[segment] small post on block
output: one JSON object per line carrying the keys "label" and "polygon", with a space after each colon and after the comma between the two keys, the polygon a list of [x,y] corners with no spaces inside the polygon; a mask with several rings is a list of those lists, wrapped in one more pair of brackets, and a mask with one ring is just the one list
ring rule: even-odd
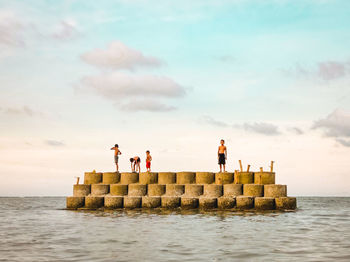
{"label": "small post on block", "polygon": [[274,161],[271,161],[271,164],[270,169],[272,173],[273,171],[273,167]]}
{"label": "small post on block", "polygon": [[247,171],[248,173],[250,169],[250,165],[248,165],[247,167]]}
{"label": "small post on block", "polygon": [[239,160],[239,163],[241,172],[243,172],[243,169],[241,160]]}
{"label": "small post on block", "polygon": [[263,167],[260,167],[260,171],[263,172]]}
{"label": "small post on block", "polygon": [[76,185],[80,185],[79,184],[80,177],[76,177],[77,181],[76,180]]}

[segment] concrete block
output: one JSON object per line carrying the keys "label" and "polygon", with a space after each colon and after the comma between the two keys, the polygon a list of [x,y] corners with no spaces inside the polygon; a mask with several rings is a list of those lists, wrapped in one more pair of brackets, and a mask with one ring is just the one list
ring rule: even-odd
{"label": "concrete block", "polygon": [[243,195],[243,185],[241,184],[226,184],[222,186],[224,187],[223,188],[224,196],[236,196]]}
{"label": "concrete block", "polygon": [[157,196],[151,196],[153,197],[147,196],[143,196],[142,199],[142,207],[145,208],[156,208],[161,206],[161,197]]}
{"label": "concrete block", "polygon": [[254,175],[254,183],[257,184],[263,184],[261,185],[270,184],[275,184],[275,172],[255,172]]}
{"label": "concrete block", "polygon": [[236,203],[236,199],[235,197],[223,196],[224,197],[219,197],[217,200],[217,204],[219,209],[230,209],[235,207]]}
{"label": "concrete block", "polygon": [[253,184],[244,184],[243,187],[243,195],[245,196],[260,197],[264,196],[264,187],[263,185]]}
{"label": "concrete block", "polygon": [[149,184],[148,187],[148,195],[151,196],[160,196],[164,194],[165,194],[166,190],[166,186],[165,185],[155,184]]}
{"label": "concrete block", "polygon": [[199,208],[205,209],[209,209],[216,208],[217,206],[217,198],[215,197],[208,197],[203,196],[199,197]]}
{"label": "concrete block", "polygon": [[186,197],[195,197],[199,196],[203,194],[203,185],[193,184],[186,184],[185,187],[185,193]]}
{"label": "concrete block", "polygon": [[272,184],[270,185],[264,185],[264,196],[267,197],[275,197],[273,198],[282,197],[286,197],[287,195],[287,187],[286,185]]}
{"label": "concrete block", "polygon": [[137,173],[121,173],[120,182],[120,184],[124,184],[128,185],[134,183],[138,183],[139,179],[139,174]]}
{"label": "concrete block", "polygon": [[79,184],[78,185],[74,185],[73,188],[73,196],[80,197],[89,195],[91,192],[91,185]]}
{"label": "concrete block", "polygon": [[128,194],[128,185],[116,184],[111,184],[110,187],[110,194],[113,196],[123,196]]}
{"label": "concrete block", "polygon": [[81,197],[71,196],[66,198],[66,207],[69,209],[75,209],[83,207],[85,203],[85,197]]}
{"label": "concrete block", "polygon": [[223,187],[222,185],[212,184],[207,184],[205,185],[204,186],[204,196],[207,197],[219,197],[223,195]]}
{"label": "concrete block", "polygon": [[164,184],[162,185],[169,184],[175,184],[176,182],[176,173],[172,172],[159,172],[158,175],[158,184]]}
{"label": "concrete block", "polygon": [[147,185],[135,184],[129,184],[128,189],[128,195],[131,196],[145,196],[147,193]]}
{"label": "concrete block", "polygon": [[238,209],[250,209],[254,207],[254,198],[249,196],[237,196],[236,199],[236,205]]}
{"label": "concrete block", "polygon": [[275,199],[271,197],[256,197],[254,200],[254,205],[255,209],[260,210],[274,210],[275,208]]}
{"label": "concrete block", "polygon": [[178,172],[176,178],[177,184],[191,184],[195,183],[196,178],[196,174],[193,172]]}
{"label": "concrete block", "polygon": [[145,173],[140,173],[139,178],[139,183],[142,184],[156,184],[158,181],[158,173],[150,172],[143,172]]}
{"label": "concrete block", "polygon": [[210,184],[214,183],[215,179],[215,174],[211,172],[196,172],[196,184]]}
{"label": "concrete block", "polygon": [[104,195],[109,193],[109,189],[110,187],[109,185],[101,184],[92,184],[91,187],[91,195]]}
{"label": "concrete block", "polygon": [[90,172],[85,172],[84,177],[84,184],[97,184],[102,182],[102,173]]}
{"label": "concrete block", "polygon": [[233,173],[225,172],[219,172],[221,173],[216,173],[215,176],[215,183],[218,184],[222,185],[223,184],[228,184],[233,183],[234,179],[234,175]]}
{"label": "concrete block", "polygon": [[123,206],[124,197],[122,196],[115,196],[107,195],[109,196],[105,196],[104,201],[104,207],[108,209],[122,208]]}
{"label": "concrete block", "polygon": [[104,174],[103,172],[102,179],[102,183],[105,184],[115,184],[120,182],[120,173],[118,172],[105,172]]}
{"label": "concrete block", "polygon": [[166,195],[169,196],[179,196],[183,194],[184,194],[184,185],[171,184],[167,184],[166,187]]}
{"label": "concrete block", "polygon": [[199,204],[199,198],[197,197],[186,197],[182,196],[181,199],[181,208],[188,209],[198,208]]}
{"label": "concrete block", "polygon": [[175,208],[179,207],[181,202],[181,198],[178,196],[162,196],[161,199],[161,206],[164,208]]}
{"label": "concrete block", "polygon": [[295,197],[279,197],[275,199],[276,209],[283,210],[292,210],[296,209],[297,205],[297,202]]}
{"label": "concrete block", "polygon": [[123,204],[124,208],[132,209],[135,208],[140,208],[141,206],[142,201],[142,197],[138,196],[126,196],[125,195]]}
{"label": "concrete block", "polygon": [[234,183],[237,184],[253,184],[254,182],[254,173],[252,172],[237,172],[234,176]]}
{"label": "concrete block", "polygon": [[104,196],[86,196],[85,199],[85,208],[91,209],[95,209],[100,208],[104,206]]}

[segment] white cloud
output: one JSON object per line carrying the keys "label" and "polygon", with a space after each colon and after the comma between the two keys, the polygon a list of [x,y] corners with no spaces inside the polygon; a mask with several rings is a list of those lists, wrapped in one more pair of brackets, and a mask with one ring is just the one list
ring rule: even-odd
{"label": "white cloud", "polygon": [[288,128],[288,130],[289,131],[297,135],[300,135],[304,134],[304,131],[301,129],[297,127],[292,127]]}
{"label": "white cloud", "polygon": [[272,136],[281,134],[279,130],[278,131],[278,126],[269,123],[261,122],[256,122],[254,123],[244,123],[242,127],[247,131],[253,132],[266,135]]}
{"label": "white cloud", "polygon": [[127,103],[120,106],[119,107],[122,111],[135,112],[141,111],[158,112],[165,112],[172,111],[176,109],[176,107],[166,105],[155,100],[150,99],[146,100],[144,99],[142,100],[135,100]]}
{"label": "white cloud", "polygon": [[322,129],[325,131],[325,135],[329,137],[350,137],[350,113],[340,109],[337,109],[325,118],[314,122],[313,129]]}
{"label": "white cloud", "polygon": [[0,10],[0,44],[7,46],[13,47],[22,46],[24,45],[23,30],[24,32],[25,26],[21,20],[14,12],[7,10]]}
{"label": "white cloud", "polygon": [[222,121],[218,120],[215,119],[210,116],[204,115],[206,116],[202,116],[199,120],[201,122],[203,122],[214,126],[223,127],[229,127],[230,125]]}
{"label": "white cloud", "polygon": [[98,67],[114,69],[119,69],[134,70],[139,67],[159,67],[164,63],[157,58],[150,56],[146,56],[141,52],[131,48],[119,41],[115,41],[110,44],[104,49],[95,49],[84,54],[80,57],[87,63]]}
{"label": "white cloud", "polygon": [[59,24],[55,26],[54,31],[52,35],[53,38],[61,40],[68,40],[76,38],[80,34],[76,21],[71,19],[64,19],[66,20],[62,20]]}
{"label": "white cloud", "polygon": [[40,112],[34,110],[27,106],[23,106],[21,107],[5,107],[7,108],[0,107],[0,112],[10,115],[23,115],[32,117],[33,116],[38,115],[42,116],[43,114]]}
{"label": "white cloud", "polygon": [[45,140],[45,144],[49,145],[50,146],[60,147],[61,146],[65,146],[65,145],[62,141],[52,140]]}

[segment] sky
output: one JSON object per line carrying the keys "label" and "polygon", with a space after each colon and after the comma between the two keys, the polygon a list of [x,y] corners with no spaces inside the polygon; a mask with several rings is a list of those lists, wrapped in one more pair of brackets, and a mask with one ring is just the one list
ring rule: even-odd
{"label": "sky", "polygon": [[350,15],[350,2],[346,0],[293,0],[169,1],[121,0],[117,1],[69,0],[64,1],[42,0],[0,0],[0,196],[56,196],[71,195],[73,183],[86,172],[94,170],[101,172],[115,171],[112,146],[118,142],[121,151],[120,170],[126,172],[130,170],[129,157],[140,156],[145,170],[145,151],[150,150],[153,158],[151,171],[218,171],[217,148],[221,139],[225,139],[228,150],[227,170],[231,172],[239,168],[238,160],[242,160],[244,167],[250,164],[252,170],[269,169],[270,160],[275,161],[276,183],[288,185],[288,194],[295,196],[350,196]]}

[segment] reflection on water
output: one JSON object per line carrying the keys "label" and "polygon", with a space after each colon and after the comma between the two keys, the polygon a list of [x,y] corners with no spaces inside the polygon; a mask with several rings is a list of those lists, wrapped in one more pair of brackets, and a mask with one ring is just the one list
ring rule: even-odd
{"label": "reflection on water", "polygon": [[0,261],[209,261],[335,261],[350,261],[350,198],[298,198],[298,210],[293,212],[265,212],[181,210],[154,209],[95,211],[65,211],[65,198],[0,198]]}

